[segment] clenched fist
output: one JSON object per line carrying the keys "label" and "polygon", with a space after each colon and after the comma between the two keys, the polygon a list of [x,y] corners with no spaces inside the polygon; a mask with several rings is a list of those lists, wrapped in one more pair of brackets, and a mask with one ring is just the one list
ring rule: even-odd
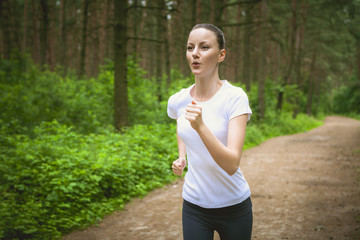
{"label": "clenched fist", "polygon": [[185,119],[187,119],[190,123],[192,127],[192,128],[196,130],[200,128],[200,127],[203,123],[202,118],[202,107],[196,104],[197,103],[193,101],[187,106],[185,114]]}
{"label": "clenched fist", "polygon": [[178,159],[173,162],[172,169],[174,174],[181,176],[186,165],[186,159],[184,158],[180,158]]}

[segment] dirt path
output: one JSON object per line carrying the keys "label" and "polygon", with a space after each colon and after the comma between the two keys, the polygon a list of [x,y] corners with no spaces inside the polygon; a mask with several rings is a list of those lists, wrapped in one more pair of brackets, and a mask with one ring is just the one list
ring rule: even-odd
{"label": "dirt path", "polygon": [[[288,136],[274,138],[267,141],[259,146],[246,151],[243,156],[241,166],[243,172],[250,185],[252,192],[254,219],[253,238],[262,240],[297,239],[315,240],[324,239],[354,239],[360,240],[360,122],[352,119],[340,117],[327,117],[324,125],[309,132]],[[156,190],[144,198],[135,200],[126,206],[125,210],[117,212],[103,220],[98,227],[93,226],[83,231],[77,231],[63,238],[63,240],[182,240],[181,213],[181,191],[183,180],[178,181],[161,189]],[[219,239],[216,234],[215,239]]]}

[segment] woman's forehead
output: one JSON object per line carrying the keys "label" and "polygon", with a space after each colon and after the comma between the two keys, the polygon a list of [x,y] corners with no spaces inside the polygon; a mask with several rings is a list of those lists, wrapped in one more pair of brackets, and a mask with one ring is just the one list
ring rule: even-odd
{"label": "woman's forehead", "polygon": [[215,42],[217,41],[216,36],[214,32],[206,29],[204,28],[199,28],[192,30],[189,35],[188,42],[188,43],[203,42]]}

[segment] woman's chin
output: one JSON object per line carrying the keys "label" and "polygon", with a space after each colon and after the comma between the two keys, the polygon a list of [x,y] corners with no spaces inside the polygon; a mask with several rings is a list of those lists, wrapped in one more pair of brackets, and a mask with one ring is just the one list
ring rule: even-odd
{"label": "woman's chin", "polygon": [[201,71],[198,69],[192,69],[192,73],[196,76],[197,76],[201,75]]}

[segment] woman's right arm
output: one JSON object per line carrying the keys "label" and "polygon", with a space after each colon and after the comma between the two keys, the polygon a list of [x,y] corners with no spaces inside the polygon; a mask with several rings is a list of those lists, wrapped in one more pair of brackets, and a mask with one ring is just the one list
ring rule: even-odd
{"label": "woman's right arm", "polygon": [[177,131],[177,140],[178,146],[179,158],[183,158],[186,159],[186,148],[184,143],[178,133]]}
{"label": "woman's right arm", "polygon": [[181,176],[186,165],[186,148],[184,143],[177,132],[177,140],[178,146],[179,158],[173,162],[172,168],[174,173],[175,174]]}

